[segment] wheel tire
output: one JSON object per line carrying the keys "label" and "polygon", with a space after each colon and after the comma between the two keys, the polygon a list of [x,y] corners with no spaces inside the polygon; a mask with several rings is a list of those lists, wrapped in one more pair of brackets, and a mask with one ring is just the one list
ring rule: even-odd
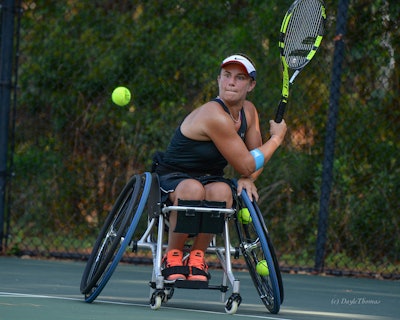
{"label": "wheel tire", "polygon": [[115,204],[107,218],[97,239],[82,276],[80,288],[85,297],[86,302],[93,302],[100,293],[112,275],[132,238],[144,209],[148,196],[152,180],[150,174],[146,174],[133,176],[130,181],[126,184],[116,201]]}
{"label": "wheel tire", "polygon": [[[237,232],[240,239],[240,247],[255,287],[263,303],[272,314],[276,314],[280,311],[281,299],[283,296],[283,286],[278,264],[274,250],[270,251],[271,242],[262,216],[257,204],[250,201],[246,193],[242,192],[242,198],[245,205],[249,210],[253,221],[246,224],[239,223],[236,219],[235,223]],[[256,264],[262,260],[266,260],[269,271],[269,275],[265,276],[260,275],[256,270]],[[280,289],[282,287],[282,295]]]}
{"label": "wheel tire", "polygon": [[226,304],[225,308],[225,312],[228,314],[231,314],[232,315],[236,313],[238,309],[239,303],[237,301],[233,301],[228,307]]}

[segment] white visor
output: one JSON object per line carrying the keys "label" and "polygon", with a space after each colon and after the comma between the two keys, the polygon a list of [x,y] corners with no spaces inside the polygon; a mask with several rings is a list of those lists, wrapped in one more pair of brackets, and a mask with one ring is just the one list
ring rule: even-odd
{"label": "white visor", "polygon": [[224,60],[223,61],[221,65],[221,68],[229,64],[234,63],[239,64],[243,66],[247,72],[247,73],[254,81],[256,78],[256,71],[254,65],[245,57],[241,55],[233,55],[228,57]]}

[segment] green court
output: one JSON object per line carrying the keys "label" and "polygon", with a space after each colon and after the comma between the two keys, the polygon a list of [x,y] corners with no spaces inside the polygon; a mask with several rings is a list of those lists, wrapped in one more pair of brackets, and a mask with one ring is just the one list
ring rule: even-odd
{"label": "green court", "polygon": [[[147,319],[206,319],[210,320],[233,317],[244,319],[281,319],[293,320],[302,319],[313,320],[346,319],[381,320],[398,319],[400,312],[400,282],[383,280],[284,274],[285,300],[278,315],[271,315],[258,298],[248,273],[243,271],[235,271],[236,276],[241,280],[241,294],[243,301],[235,315],[226,315],[219,291],[203,290],[176,289],[173,298],[156,311],[149,308],[149,289],[148,282],[151,276],[151,266],[143,266],[120,264],[100,296],[91,304],[85,303],[79,291],[79,285],[85,262],[40,260],[0,257],[0,320],[55,319],[97,319]],[[222,270],[211,270],[212,281],[220,281]]]}

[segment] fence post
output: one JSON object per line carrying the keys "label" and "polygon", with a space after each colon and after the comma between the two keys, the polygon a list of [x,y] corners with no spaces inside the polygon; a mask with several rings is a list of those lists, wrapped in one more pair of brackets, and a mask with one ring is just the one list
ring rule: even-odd
{"label": "fence post", "polygon": [[15,6],[15,0],[3,0],[0,9],[1,18],[0,59],[0,252],[3,252],[4,226],[6,207],[6,189],[8,177],[7,169],[8,161],[8,137],[10,110],[11,99],[12,81],[13,53],[14,20]]}
{"label": "fence post", "polygon": [[332,181],[332,176],[334,157],[334,152],[336,132],[336,127],[338,114],[340,93],[342,66],[344,55],[344,37],[346,30],[347,16],[349,0],[340,0],[338,8],[335,42],[335,46],[330,93],[328,117],[326,131],[326,137],[324,150],[324,154],[321,189],[319,215],[316,249],[315,265],[314,270],[317,272],[322,272],[324,268],[325,248],[327,237],[327,233],[330,197]]}

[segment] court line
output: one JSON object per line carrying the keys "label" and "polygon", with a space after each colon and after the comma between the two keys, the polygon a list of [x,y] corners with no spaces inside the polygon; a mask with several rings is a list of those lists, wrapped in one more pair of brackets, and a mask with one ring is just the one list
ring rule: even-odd
{"label": "court line", "polygon": [[[378,316],[380,317],[361,314],[347,313],[324,312],[318,311],[309,311],[294,309],[290,310],[285,308],[284,312],[287,313],[298,314],[302,314],[312,316],[316,316],[320,315],[326,317],[330,317],[336,319],[340,318],[347,319],[373,320],[380,319],[391,319],[386,317]],[[19,298],[30,298],[53,299],[83,302],[82,298],[76,298],[60,296],[54,296],[33,294],[29,294],[6,292],[0,292],[0,297]],[[222,312],[212,311],[193,309],[174,307],[170,307],[166,305],[162,305],[161,309],[177,310],[184,311],[201,313],[212,314],[218,314],[225,315],[226,313]],[[237,313],[232,316],[239,317],[243,317],[259,319],[274,320],[293,320],[293,318],[285,318],[279,317],[279,318],[267,315],[264,316],[243,314],[237,314]],[[149,305],[139,304],[126,302],[110,301],[98,299],[95,302],[116,305],[132,306],[139,307],[143,307],[150,308]]]}
{"label": "court line", "polygon": [[285,309],[285,313],[301,314],[308,315],[316,316],[320,315],[325,317],[329,317],[337,319],[339,318],[348,319],[372,320],[377,320],[392,319],[384,316],[378,316],[374,315],[372,316],[363,314],[349,313],[337,313],[333,312],[311,311],[301,310],[295,309],[291,310]]}
{"label": "court line", "polygon": [[[0,292],[0,297],[13,298],[30,298],[51,299],[77,301],[83,302],[82,298],[75,298],[59,296],[55,296],[32,294],[28,294],[8,292]],[[164,305],[160,308],[163,309],[176,310],[183,311],[212,314],[217,314],[226,315],[226,313],[222,312],[202,310],[184,308],[164,306]],[[141,307],[145,307],[150,309],[149,305],[137,304],[133,303],[113,301],[108,301],[99,299],[95,299],[97,303],[101,303],[117,305],[132,306]],[[293,320],[293,319],[278,317],[280,318],[269,316],[248,315],[244,314],[235,314],[232,316],[271,320]]]}

